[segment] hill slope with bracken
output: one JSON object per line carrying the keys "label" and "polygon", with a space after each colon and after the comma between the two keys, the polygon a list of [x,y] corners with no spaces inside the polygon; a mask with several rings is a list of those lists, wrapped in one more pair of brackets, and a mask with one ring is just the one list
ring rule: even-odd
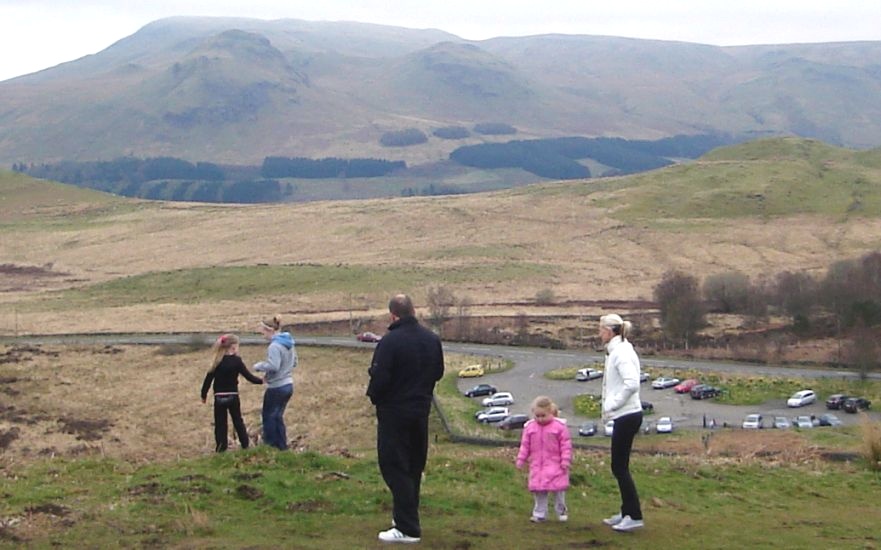
{"label": "hill slope with bracken", "polygon": [[101,52],[30,75],[0,82],[0,163],[111,159],[120,156],[177,156],[193,161],[258,164],[265,156],[378,157],[418,164],[440,161],[459,145],[510,139],[473,133],[465,139],[430,138],[425,145],[383,148],[379,140],[385,132],[414,128],[430,135],[435,128],[454,126],[471,128],[480,123],[505,123],[518,129],[518,138],[573,136],[613,136],[634,139],[654,139],[681,134],[722,134],[736,136],[799,135],[851,147],[874,147],[881,144],[881,74],[881,42],[729,47],[608,37],[553,35],[468,41],[438,30],[415,30],[355,23],[184,17],[158,20]]}
{"label": "hill slope with bracken", "polygon": [[[508,303],[532,302],[539,291],[550,288],[559,300],[630,300],[651,298],[652,290],[666,270],[679,269],[699,277],[737,269],[753,277],[801,269],[817,274],[835,260],[858,257],[881,246],[881,166],[877,152],[852,152],[805,140],[776,139],[719,150],[697,162],[628,177],[535,185],[517,190],[462,196],[268,205],[218,205],[131,201],[5,173],[0,179],[3,200],[1,264],[15,268],[43,266],[45,274],[5,288],[0,297],[5,312],[15,311],[19,329],[32,331],[107,330],[200,330],[252,318],[255,311],[287,311],[302,319],[350,316],[352,309],[381,307],[390,292],[406,290],[422,301],[428,287],[443,284],[472,301],[476,312],[516,313]],[[13,322],[8,313],[0,328],[9,331]]]}

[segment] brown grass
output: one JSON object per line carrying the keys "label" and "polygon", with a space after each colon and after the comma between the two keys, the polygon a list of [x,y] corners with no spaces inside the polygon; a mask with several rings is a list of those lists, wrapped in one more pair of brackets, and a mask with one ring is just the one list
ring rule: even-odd
{"label": "brown grass", "polygon": [[[14,289],[0,294],[0,333],[95,331],[237,330],[245,318],[276,311],[344,318],[352,303],[380,309],[390,293],[403,290],[414,294],[418,303],[424,303],[425,288],[389,288],[374,295],[343,293],[305,294],[299,289],[264,298],[242,300],[233,294],[220,304],[137,304],[111,309],[93,303],[60,318],[51,312],[36,312],[17,305],[52,288],[69,288],[147,272],[215,266],[306,263],[367,265],[381,267],[452,268],[489,263],[534,262],[553,267],[555,275],[529,279],[484,281],[454,285],[454,292],[492,310],[494,304],[533,302],[538,291],[551,288],[557,300],[628,300],[651,297],[653,287],[667,269],[680,269],[699,276],[734,269],[753,275],[798,269],[821,270],[837,259],[854,257],[877,246],[881,219],[844,223],[814,216],[799,216],[770,222],[760,219],[719,220],[672,229],[623,224],[611,217],[612,210],[595,206],[610,193],[587,193],[595,183],[588,181],[478,195],[299,204],[233,205],[127,202],[118,210],[109,207],[80,217],[76,199],[62,199],[53,207],[67,226],[41,224],[48,214],[42,209],[23,216],[24,222],[4,227],[0,263],[21,266],[51,266],[68,277],[43,278],[40,287]],[[517,313],[506,305],[499,308],[509,314]],[[60,216],[67,203],[69,216]]]}
{"label": "brown grass", "polygon": [[[19,349],[16,361],[0,363],[0,378],[4,379],[0,409],[0,435],[15,430],[17,434],[1,452],[3,461],[25,461],[55,455],[100,455],[138,461],[165,460],[214,452],[211,400],[202,405],[198,394],[212,354],[207,349],[171,355],[149,346],[69,347],[48,346]],[[296,447],[334,453],[361,454],[372,448],[374,437],[372,408],[364,393],[370,356],[366,350],[299,349],[300,365],[295,371],[295,392],[286,414],[288,435]],[[240,391],[246,425],[252,434],[259,433],[263,388],[241,380]],[[263,358],[264,347],[244,346],[241,353],[248,366]],[[6,357],[13,349],[0,346],[0,352]],[[239,448],[235,441],[229,448]]]}
{"label": "brown grass", "polygon": [[870,416],[862,413],[861,428],[863,447],[863,453],[869,468],[874,470],[881,471],[881,422],[871,420]]}

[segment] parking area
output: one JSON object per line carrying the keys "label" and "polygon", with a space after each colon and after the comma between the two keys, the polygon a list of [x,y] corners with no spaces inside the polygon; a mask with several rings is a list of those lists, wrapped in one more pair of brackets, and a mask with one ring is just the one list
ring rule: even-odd
{"label": "parking area", "polygon": [[[573,353],[538,350],[513,350],[516,356],[511,358],[515,363],[515,367],[507,371],[485,375],[479,378],[458,379],[458,389],[463,392],[481,382],[495,386],[498,390],[513,393],[514,403],[508,406],[511,414],[520,413],[528,414],[531,400],[538,395],[547,395],[557,403],[561,410],[561,417],[566,418],[576,437],[577,427],[588,419],[574,413],[573,398],[583,393],[601,395],[602,377],[586,381],[548,379],[543,375],[550,370],[586,364],[601,357],[588,354],[581,357],[579,362],[573,362]],[[828,411],[824,403],[825,396],[819,396],[816,402],[802,407],[787,407],[786,402],[789,395],[784,395],[757,406],[740,406],[717,403],[714,399],[692,399],[688,393],[678,394],[672,388],[653,389],[650,382],[643,382],[640,393],[641,400],[651,402],[655,410],[646,416],[646,424],[653,429],[658,418],[670,416],[676,429],[689,429],[716,426],[740,427],[747,415],[757,413],[763,415],[763,428],[773,428],[774,416],[783,416],[791,420],[798,416],[807,415],[817,418],[831,412],[846,426],[859,423],[860,415],[847,413],[842,410]],[[647,362],[654,372],[659,372],[659,365]],[[876,419],[881,418],[879,412],[869,411],[870,415]],[[475,405],[479,406],[483,398],[474,398]],[[748,366],[742,366],[746,374],[750,374]]]}

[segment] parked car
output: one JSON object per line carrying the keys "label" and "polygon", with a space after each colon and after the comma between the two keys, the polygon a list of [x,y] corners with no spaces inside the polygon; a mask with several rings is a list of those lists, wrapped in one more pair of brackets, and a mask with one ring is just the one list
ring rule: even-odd
{"label": "parked car", "polygon": [[834,394],[829,396],[825,402],[826,408],[832,410],[836,410],[840,409],[846,399],[847,399],[851,396],[844,394]]}
{"label": "parked car", "polygon": [[499,406],[503,406],[510,405],[514,403],[514,398],[510,392],[497,392],[486,398],[482,402],[483,406],[488,407]]}
{"label": "parked car", "polygon": [[696,379],[686,379],[674,387],[674,391],[677,393],[687,393],[691,391],[691,389],[699,384],[699,381]]}
{"label": "parked car", "polygon": [[794,424],[797,428],[803,428],[801,429],[809,428],[813,428],[814,424],[813,420],[811,416],[803,415],[804,416],[799,416],[795,419]]}
{"label": "parked car", "polygon": [[776,416],[774,419],[774,428],[781,429],[788,429],[792,427],[791,421],[787,418],[783,416]]}
{"label": "parked car", "polygon": [[787,407],[801,407],[812,403],[816,401],[816,393],[812,390],[801,390],[792,395],[787,402]]}
{"label": "parked car", "polygon": [[514,414],[508,416],[501,421],[498,425],[499,429],[509,430],[523,428],[525,424],[529,419],[528,415],[524,414]]}
{"label": "parked car", "polygon": [[484,375],[484,368],[481,364],[476,364],[465,367],[458,372],[458,376],[463,378],[468,377],[478,377]]}
{"label": "parked car", "polygon": [[368,332],[359,333],[356,337],[358,341],[365,342],[375,343],[380,341],[382,337],[375,333],[367,331]]}
{"label": "parked car", "polygon": [[652,389],[663,389],[675,386],[679,384],[680,380],[676,378],[664,377],[660,377],[655,379],[652,383]]}
{"label": "parked car", "polygon": [[842,405],[843,410],[848,413],[855,413],[861,410],[866,410],[870,408],[871,402],[867,399],[860,397],[851,397],[846,399]]}
{"label": "parked car", "polygon": [[657,420],[656,426],[656,433],[672,433],[673,429],[673,423],[671,417],[662,417]]}
{"label": "parked car", "polygon": [[507,407],[490,407],[486,409],[478,412],[476,418],[478,422],[485,423],[500,422],[510,415]]}
{"label": "parked car", "polygon": [[645,372],[641,372],[639,378],[641,384],[650,380],[650,376],[649,374]]}
{"label": "parked car", "polygon": [[716,387],[704,384],[700,384],[693,387],[690,392],[690,396],[694,399],[703,399],[715,397],[721,395],[721,389]]}
{"label": "parked car", "polygon": [[818,420],[819,426],[837,427],[843,424],[841,421],[836,415],[829,413],[831,414],[825,414],[820,416]]}
{"label": "parked car", "polygon": [[609,420],[605,423],[604,428],[604,435],[610,438],[613,434],[614,428],[614,420]]}
{"label": "parked car", "polygon": [[754,413],[746,416],[742,424],[742,429],[760,429],[764,428],[763,421],[763,415]]}
{"label": "parked car", "polygon": [[579,426],[578,430],[578,434],[582,436],[592,436],[596,434],[597,430],[597,426],[596,422],[592,421],[587,421]]}
{"label": "parked car", "polygon": [[577,371],[575,378],[578,381],[587,381],[603,377],[603,371],[598,369],[590,368],[582,368]]}
{"label": "parked car", "polygon": [[650,402],[642,400],[641,403],[642,410],[645,412],[653,412],[653,404]]}
{"label": "parked car", "polygon": [[485,396],[494,394],[498,391],[496,387],[492,385],[488,384],[479,384],[464,392],[465,396],[470,397]]}

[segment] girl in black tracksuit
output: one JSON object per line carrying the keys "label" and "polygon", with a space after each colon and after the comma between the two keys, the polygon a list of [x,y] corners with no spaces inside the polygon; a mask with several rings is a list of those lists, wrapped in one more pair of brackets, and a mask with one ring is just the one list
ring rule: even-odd
{"label": "girl in black tracksuit", "polygon": [[228,432],[227,413],[230,417],[242,448],[249,448],[249,439],[242,415],[240,402],[238,394],[238,376],[241,375],[254,384],[263,384],[262,380],[250,372],[238,354],[239,338],[232,334],[224,334],[214,344],[215,355],[211,368],[206,375],[201,390],[201,399],[204,404],[207,399],[208,392],[213,382],[214,395],[214,417],[216,452],[223,452],[228,448],[227,437]]}

